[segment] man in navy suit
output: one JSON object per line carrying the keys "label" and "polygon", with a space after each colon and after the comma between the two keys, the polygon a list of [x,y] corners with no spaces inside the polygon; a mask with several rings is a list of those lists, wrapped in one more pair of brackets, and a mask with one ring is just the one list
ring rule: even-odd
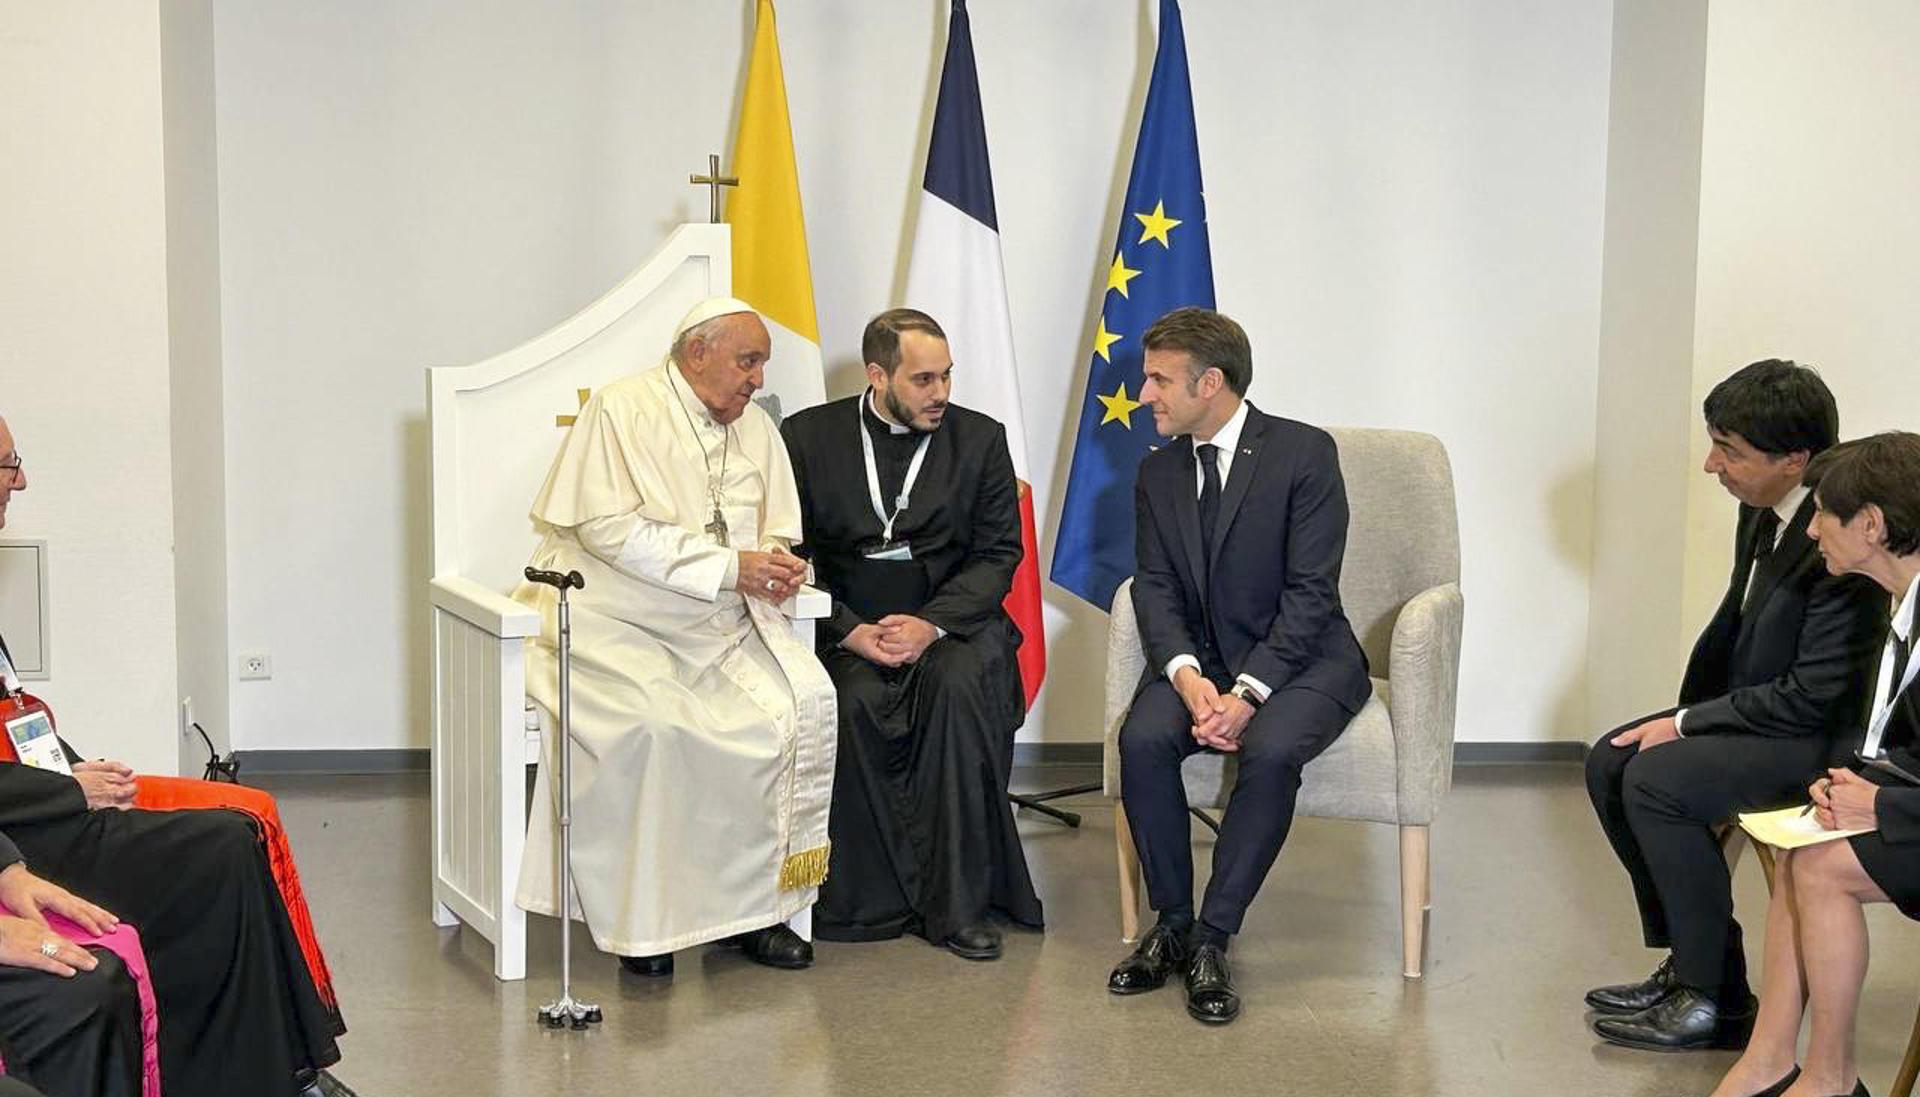
{"label": "man in navy suit", "polygon": [[[1146,331],[1142,402],[1152,409],[1158,433],[1173,440],[1141,461],[1136,484],[1136,571],[1132,595],[1149,667],[1120,733],[1123,802],[1158,922],[1108,980],[1113,994],[1133,994],[1160,987],[1175,970],[1184,975],[1188,1012],[1204,1022],[1230,1023],[1241,1010],[1224,954],[1289,831],[1303,767],[1334,740],[1371,693],[1366,660],[1341,606],[1338,586],[1349,512],[1334,442],[1325,431],[1265,414],[1244,400],[1252,372],[1250,345],[1240,325],[1211,309],[1185,308],[1164,315]],[[1185,758],[1203,749],[1238,755],[1237,775],[1214,852],[1213,872],[1196,920],[1190,830],[1180,768]]]}

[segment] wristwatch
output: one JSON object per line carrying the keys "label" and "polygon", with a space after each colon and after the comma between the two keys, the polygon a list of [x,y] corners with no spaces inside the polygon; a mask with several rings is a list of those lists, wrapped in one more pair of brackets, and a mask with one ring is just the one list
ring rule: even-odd
{"label": "wristwatch", "polygon": [[1257,711],[1262,706],[1263,702],[1256,692],[1246,682],[1238,682],[1229,689],[1230,695],[1238,698]]}

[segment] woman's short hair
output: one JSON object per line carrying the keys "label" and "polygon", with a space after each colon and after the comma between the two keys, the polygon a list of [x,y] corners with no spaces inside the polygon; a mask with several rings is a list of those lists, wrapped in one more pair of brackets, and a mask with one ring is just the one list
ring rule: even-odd
{"label": "woman's short hair", "polygon": [[1883,513],[1886,529],[1886,550],[1901,557],[1920,551],[1920,434],[1892,431],[1844,442],[1823,451],[1809,466],[1803,481],[1814,489],[1821,508],[1848,523],[1868,504],[1876,505]]}

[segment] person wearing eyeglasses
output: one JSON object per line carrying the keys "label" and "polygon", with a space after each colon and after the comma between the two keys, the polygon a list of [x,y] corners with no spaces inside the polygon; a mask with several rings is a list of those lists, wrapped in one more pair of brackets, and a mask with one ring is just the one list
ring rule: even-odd
{"label": "person wearing eyeglasses", "polygon": [[[1840,741],[1834,766],[1810,785],[1811,812],[1822,828],[1851,836],[1778,853],[1768,916],[1759,1012],[1746,1050],[1713,1091],[1713,1097],[1817,1097],[1867,1093],[1858,1080],[1854,1044],[1855,1025],[1869,952],[1864,904],[1892,902],[1910,918],[1920,919],[1920,704],[1911,683],[1919,666],[1910,659],[1920,582],[1920,434],[1891,432],[1843,443],[1820,455],[1809,467],[1806,480],[1814,486],[1815,510],[1808,529],[1830,574],[1868,576],[1895,604],[1864,729]],[[1806,1060],[1796,1066],[1795,1055],[1803,1017],[1812,1017]]]}
{"label": "person wearing eyeglasses", "polygon": [[[257,820],[231,810],[147,811],[136,807],[137,780],[130,769],[115,762],[78,762],[63,748],[64,768],[0,761],[0,905],[9,913],[0,919],[0,1058],[7,1070],[58,1097],[70,1094],[139,1095],[143,1042],[133,988],[120,962],[62,935],[47,915],[61,915],[89,933],[104,933],[124,921],[140,933],[158,1014],[159,1077],[167,1097],[336,1097],[353,1093],[325,1070],[340,1059],[336,1038],[345,1031],[338,1012],[324,1000],[273,875]],[[10,426],[0,417],[0,529],[27,477]],[[0,697],[13,701],[21,683],[0,640]]]}

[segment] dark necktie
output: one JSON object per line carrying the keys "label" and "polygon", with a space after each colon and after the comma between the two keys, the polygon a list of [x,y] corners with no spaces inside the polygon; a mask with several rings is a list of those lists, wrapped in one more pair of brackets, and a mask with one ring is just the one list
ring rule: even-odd
{"label": "dark necktie", "polygon": [[1769,508],[1762,513],[1757,521],[1754,542],[1751,554],[1756,567],[1770,556],[1774,549],[1780,524],[1779,516],[1773,509]]}
{"label": "dark necktie", "polygon": [[1218,468],[1219,448],[1212,444],[1200,444],[1196,448],[1202,471],[1202,486],[1199,498],[1199,509],[1204,558],[1210,561],[1221,503],[1222,486]]}
{"label": "dark necktie", "polygon": [[1780,524],[1779,516],[1772,508],[1766,508],[1757,519],[1749,555],[1750,562],[1746,572],[1746,581],[1741,597],[1741,605],[1744,610],[1756,584],[1758,570],[1772,554]]}
{"label": "dark necktie", "polygon": [[1890,632],[1889,637],[1893,646],[1893,658],[1887,696],[1889,705],[1899,696],[1910,656],[1910,640],[1899,636],[1897,632]]}

